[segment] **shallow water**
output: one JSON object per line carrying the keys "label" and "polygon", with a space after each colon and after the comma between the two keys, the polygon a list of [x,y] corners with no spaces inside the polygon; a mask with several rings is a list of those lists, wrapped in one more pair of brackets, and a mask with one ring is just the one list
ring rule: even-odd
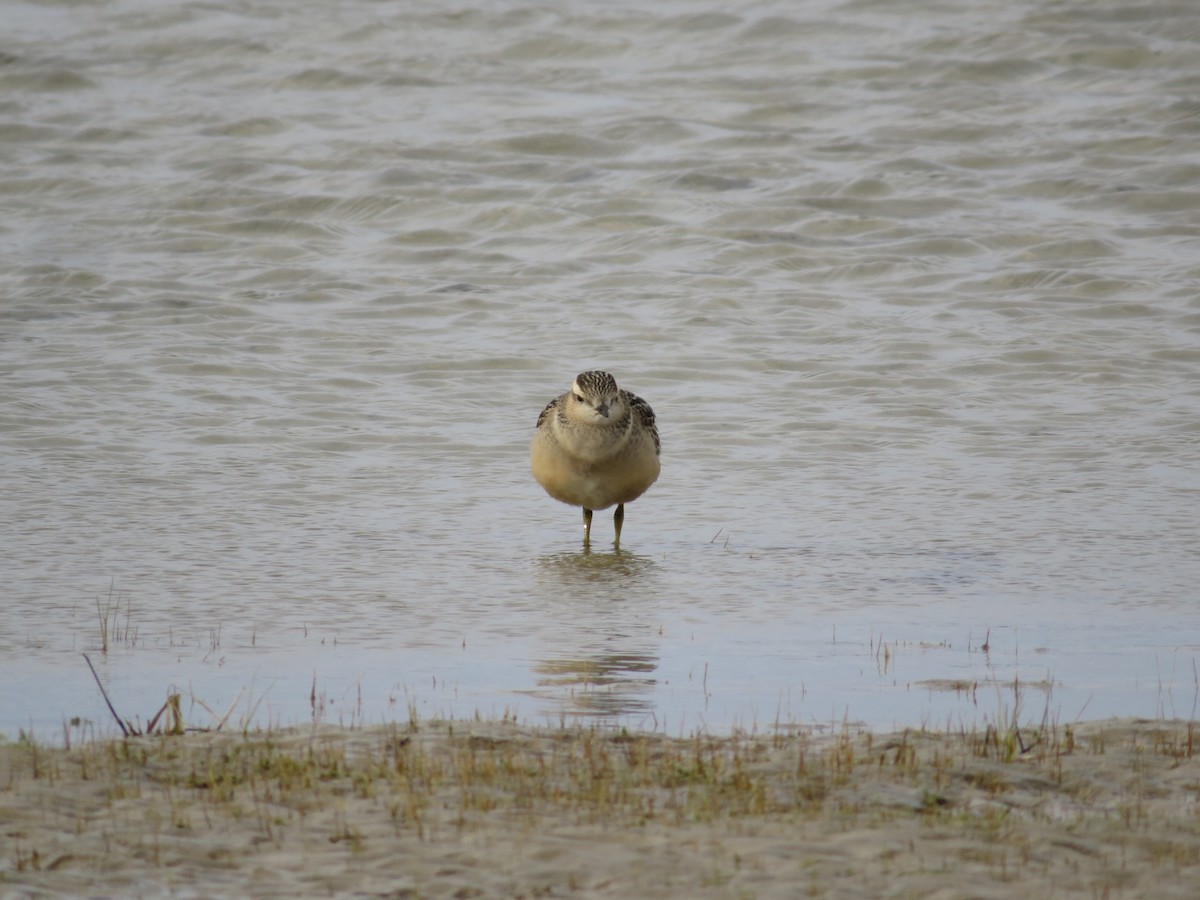
{"label": "shallow water", "polygon": [[[0,613],[0,731],[56,733],[68,718],[114,727],[81,654],[88,653],[121,714],[144,721],[177,689],[189,722],[372,722],[415,714],[600,721],[675,732],[794,723],[966,724],[1019,716],[1195,715],[1197,700],[1200,461],[1200,24],[1190,3],[908,3],[715,3],[508,5],[252,3],[195,6],[121,0],[81,15],[71,4],[13,4],[0,77],[0,285],[3,609]],[[661,482],[628,509],[622,552],[607,547],[611,517],[597,514],[597,541],[582,553],[579,512],[548,500],[528,475],[528,440],[540,407],[586,368],[604,367],[655,407],[665,446]]]}

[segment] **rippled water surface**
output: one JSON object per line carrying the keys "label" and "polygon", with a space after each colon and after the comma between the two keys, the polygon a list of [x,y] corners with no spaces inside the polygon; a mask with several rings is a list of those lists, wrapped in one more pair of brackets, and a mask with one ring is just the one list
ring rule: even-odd
{"label": "rippled water surface", "polygon": [[[145,721],[174,690],[190,723],[375,722],[415,714],[599,721],[677,732],[794,723],[975,724],[1006,716],[1195,715],[1200,647],[1200,21],[1192,2],[752,2],[392,4],[282,0],[195,4],[118,0],[105,4],[10,2],[0,66],[0,499],[4,599],[0,609],[0,732],[56,731],[73,716],[109,731],[113,723],[81,654],[88,653],[120,714]],[[622,551],[612,552],[610,515],[599,512],[592,552],[582,552],[579,512],[548,499],[528,474],[528,441],[540,407],[587,367],[604,367],[655,407],[665,446],[661,482],[628,509]]]}

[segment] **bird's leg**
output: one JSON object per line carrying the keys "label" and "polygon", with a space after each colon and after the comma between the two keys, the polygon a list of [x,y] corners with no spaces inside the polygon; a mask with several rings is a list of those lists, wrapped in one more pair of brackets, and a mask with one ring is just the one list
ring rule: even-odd
{"label": "bird's leg", "polygon": [[618,505],[615,511],[613,520],[615,533],[614,546],[619,547],[620,537],[624,519],[624,503]]}
{"label": "bird's leg", "polygon": [[584,545],[588,544],[590,540],[590,531],[592,523],[593,511],[587,508],[583,508],[584,538]]}

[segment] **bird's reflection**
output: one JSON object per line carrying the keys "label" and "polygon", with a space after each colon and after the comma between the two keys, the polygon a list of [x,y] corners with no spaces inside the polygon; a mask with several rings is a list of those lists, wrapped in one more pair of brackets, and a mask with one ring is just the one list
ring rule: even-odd
{"label": "bird's reflection", "polygon": [[556,716],[615,719],[652,716],[655,712],[656,672],[660,661],[656,651],[659,632],[655,603],[663,586],[657,583],[656,563],[652,558],[623,550],[558,552],[536,559],[535,595],[545,628],[546,642],[533,665],[536,687],[534,691]]}
{"label": "bird's reflection", "polygon": [[653,676],[659,661],[656,655],[632,652],[624,653],[619,652],[572,658],[558,657],[537,662],[533,667],[537,677],[538,693],[553,701],[561,713],[571,717],[600,718],[652,714],[654,710],[653,694],[657,682]]}
{"label": "bird's reflection", "polygon": [[581,550],[556,553],[538,558],[538,565],[543,575],[571,580],[602,581],[616,576],[627,583],[631,579],[644,579],[653,573],[656,564],[652,558],[622,550],[597,551],[584,546]]}

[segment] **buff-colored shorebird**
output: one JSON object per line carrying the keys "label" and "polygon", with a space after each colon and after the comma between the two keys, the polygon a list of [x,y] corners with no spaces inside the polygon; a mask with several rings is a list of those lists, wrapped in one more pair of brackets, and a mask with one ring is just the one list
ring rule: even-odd
{"label": "buff-colored shorebird", "polygon": [[614,516],[615,546],[619,545],[624,516],[624,505],[640,497],[656,480],[660,471],[660,440],[651,406],[628,390],[620,390],[613,376],[603,371],[587,371],[577,376],[569,391],[551,401],[539,415],[531,450],[533,475],[550,496],[562,502],[583,508],[584,544],[589,542],[593,511],[616,505]]}

